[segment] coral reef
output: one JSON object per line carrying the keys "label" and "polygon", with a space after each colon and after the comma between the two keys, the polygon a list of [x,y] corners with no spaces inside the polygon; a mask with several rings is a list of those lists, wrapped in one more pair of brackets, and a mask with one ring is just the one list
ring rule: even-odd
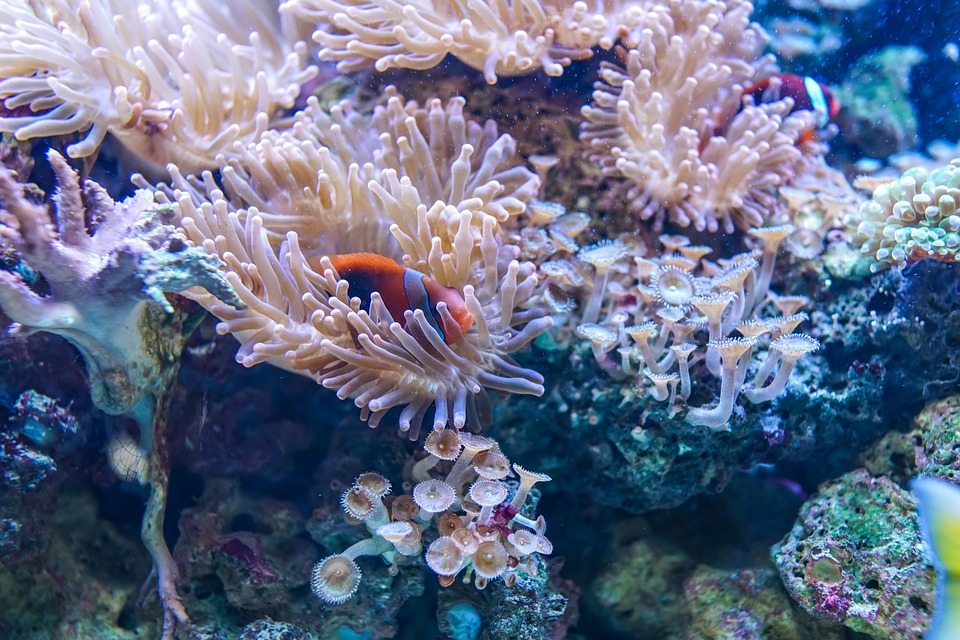
{"label": "coral reef", "polygon": [[[664,247],[660,253],[646,253],[643,238],[633,235],[579,250],[575,259],[554,256],[539,266],[551,284],[542,294],[544,307],[555,309],[558,318],[581,319],[572,333],[589,344],[596,363],[617,382],[635,377],[637,397],[645,395],[644,384],[653,383],[648,393],[656,401],[665,402],[671,418],[682,407],[687,407],[686,421],[694,425],[730,430],[728,424],[751,367],[753,353],[766,348],[766,354],[743,395],[753,404],[767,402],[781,394],[798,359],[819,349],[819,343],[808,335],[792,333],[809,317],[799,310],[809,302],[804,296],[778,296],[769,290],[778,247],[795,229],[792,224],[752,229],[748,233],[763,247],[712,263],[704,258],[713,251],[709,246],[694,246],[686,236],[661,235],[658,240]],[[721,380],[715,407],[691,403],[702,395],[704,372]],[[574,312],[573,299],[586,289],[590,292],[580,312]],[[576,214],[564,215],[548,228],[558,242],[555,230]],[[526,237],[523,245],[526,250],[549,244]],[[764,317],[769,302],[780,314]],[[589,285],[590,266],[595,272]],[[631,256],[635,265],[626,263]]]}
{"label": "coral reef", "polygon": [[805,616],[792,605],[775,572],[765,569],[751,569],[732,572],[706,568],[701,566],[685,581],[684,588],[691,613],[694,632],[690,640],[719,640],[733,637],[746,640],[802,640],[808,638],[827,640],[840,640],[844,637],[841,629]]}
{"label": "coral reef", "polygon": [[904,487],[911,478],[919,475],[955,480],[960,476],[960,404],[960,396],[953,395],[941,400],[927,404],[914,420],[914,428],[906,432],[894,430],[861,454],[859,463],[875,476],[885,475]]}
{"label": "coral reef", "polygon": [[567,636],[568,627],[576,622],[575,601],[572,601],[570,584],[566,585],[566,590],[557,589],[542,571],[539,575],[521,575],[511,589],[503,589],[496,607],[489,611],[486,618],[490,622],[480,640],[494,640],[502,638],[516,638],[520,640],[534,640],[539,639],[558,640]]}
{"label": "coral reef", "polygon": [[559,578],[552,568],[536,575],[520,574],[511,588],[500,582],[494,583],[480,593],[457,585],[441,591],[438,604],[439,628],[453,640],[498,640],[502,638],[513,638],[531,640],[558,640],[567,636],[568,628],[577,621],[577,599],[580,593],[571,582]]}
{"label": "coral reef", "polygon": [[30,390],[19,396],[0,435],[0,484],[4,489],[0,494],[0,563],[28,564],[46,549],[48,524],[67,479],[59,467],[65,465],[69,455],[79,449],[85,438],[78,431],[78,419],[66,408],[61,407],[51,398]]}
{"label": "coral reef", "polygon": [[132,444],[112,448],[115,453],[132,454],[117,468],[151,487],[150,501],[143,522],[143,539],[154,555],[161,597],[165,605],[165,640],[172,638],[174,617],[183,624],[188,620],[176,594],[173,563],[162,534],[169,462],[166,449],[166,418],[172,381],[176,376],[179,353],[201,317],[192,309],[173,305],[164,295],[200,284],[232,300],[234,294],[219,272],[217,260],[200,250],[189,248],[169,223],[172,208],[156,204],[150,194],[142,191],[118,204],[97,183],[87,180],[81,188],[78,174],[52,149],[47,155],[57,179],[55,226],[46,208],[29,201],[8,170],[0,175],[0,232],[29,267],[41,276],[44,292],[35,291],[24,278],[24,272],[0,271],[0,306],[14,321],[13,332],[47,331],[64,337],[80,351],[87,369],[91,396],[98,408],[112,415],[127,415],[136,420],[140,431],[139,452]]}
{"label": "coral reef", "polygon": [[598,576],[590,593],[609,614],[607,624],[620,633],[632,637],[678,637],[691,623],[683,593],[683,583],[695,566],[694,561],[672,545],[660,541],[642,539],[618,551],[619,560]]}
{"label": "coral reef", "polygon": [[[604,571],[589,571],[590,581],[584,588],[584,617],[592,637],[627,638],[657,638],[679,640],[741,637],[794,639],[821,638],[836,640],[845,637],[843,626],[815,619],[790,599],[769,559],[754,552],[757,547],[777,539],[790,524],[802,499],[791,495],[773,478],[757,473],[742,477],[723,495],[695,500],[676,510],[651,513],[640,517],[611,520],[612,529],[601,527],[604,533],[600,548],[588,547],[582,558],[600,558]],[[760,509],[764,514],[763,520],[751,520],[748,515]]]}
{"label": "coral reef", "polygon": [[[0,346],[0,636],[202,640],[443,638],[449,640],[655,638],[659,640],[919,638],[933,617],[933,578],[906,483],[917,474],[958,478],[960,397],[954,397],[960,365],[960,280],[956,277],[958,160],[939,168],[906,147],[931,140],[932,92],[950,119],[956,45],[894,32],[929,18],[864,0],[777,0],[755,7],[745,0],[451,0],[242,0],[226,4],[205,0],[0,0],[0,308],[10,327]],[[914,49],[876,51],[876,42],[915,44],[931,61],[918,65]]]}
{"label": "coral reef", "polygon": [[[100,186],[90,180],[81,185],[76,172],[54,151],[48,157],[60,183],[54,198],[57,210],[53,226],[46,208],[28,201],[9,173],[0,174],[0,201],[3,238],[17,251],[21,260],[42,276],[45,292],[38,294],[18,272],[0,271],[0,306],[14,322],[16,332],[47,331],[68,339],[85,358],[94,403],[109,414],[132,412],[145,396],[153,392],[160,360],[166,357],[160,344],[152,344],[151,324],[163,323],[150,316],[175,310],[164,294],[200,284],[230,297],[229,286],[220,280],[217,261],[198,250],[187,247],[182,237],[175,237],[171,207],[155,204],[151,195],[145,192],[116,204]],[[88,219],[97,227],[88,231]]]}
{"label": "coral reef", "polygon": [[[494,440],[451,430],[431,432],[425,445],[428,455],[412,467],[411,474],[416,483],[410,493],[391,499],[388,510],[386,499],[392,486],[384,476],[370,472],[360,475],[352,486],[342,494],[341,505],[348,520],[363,524],[372,537],[360,540],[342,552],[327,557],[314,567],[311,586],[317,597],[334,605],[350,599],[359,587],[362,573],[355,560],[362,556],[380,556],[392,566],[391,573],[397,573],[397,564],[422,553],[422,538],[435,523],[437,535],[423,554],[427,566],[438,575],[441,586],[450,586],[462,570],[465,582],[472,580],[479,590],[500,577],[510,587],[524,574],[536,577],[545,571],[540,557],[552,553],[553,545],[544,535],[546,525],[542,516],[535,519],[526,499],[536,483],[549,481],[550,477],[512,465],[520,481],[511,486],[499,481],[511,475],[510,463]],[[444,462],[454,462],[442,479],[432,476],[431,471]]]}
{"label": "coral reef", "polygon": [[47,533],[51,542],[36,562],[19,565],[0,564],[0,588],[4,595],[4,606],[0,612],[0,631],[11,640],[32,640],[39,637],[92,637],[120,640],[157,636],[156,614],[137,621],[128,618],[140,580],[148,574],[150,561],[134,531],[132,537],[112,523],[98,518],[98,501],[92,491],[68,491],[61,497]]}
{"label": "coral reef", "polygon": [[844,143],[857,146],[868,156],[879,158],[914,148],[918,141],[918,125],[916,108],[910,100],[911,86],[910,74],[913,68],[924,61],[926,57],[922,49],[912,46],[905,47],[893,46],[861,58],[853,67],[842,85],[837,89],[838,97],[844,106],[837,118],[843,132]]}
{"label": "coral reef", "polygon": [[[219,331],[234,333],[243,343],[236,359],[248,366],[267,361],[312,377],[344,398],[351,397],[374,427],[394,407],[400,408],[399,427],[415,439],[428,408],[434,407],[433,426],[479,424],[486,420],[486,388],[539,395],[542,391],[540,374],[518,367],[509,357],[552,324],[538,308],[527,308],[538,281],[532,264],[518,260],[519,250],[502,238],[501,225],[520,213],[536,191],[538,179],[515,163],[513,140],[462,118],[463,100],[433,101],[426,109],[392,96],[385,107],[376,109],[367,127],[366,120],[344,105],[327,117],[315,103],[300,115],[291,133],[268,134],[223,170],[226,196],[214,186],[209,173],[199,182],[177,178],[176,206],[189,239],[228,263],[228,278],[243,303],[242,308],[206,295],[198,299],[222,320]],[[389,290],[366,292],[364,280],[392,270],[401,272],[399,287],[406,290],[409,277],[440,288],[443,300],[392,303]],[[336,255],[374,251],[381,265],[352,278],[335,270]]]}
{"label": "coral reef", "polygon": [[[201,586],[217,579],[222,585],[227,607],[244,611],[276,611],[290,601],[292,591],[309,583],[308,567],[317,558],[314,546],[299,536],[305,527],[304,520],[295,507],[272,500],[255,501],[244,495],[227,481],[211,481],[206,485],[204,494],[196,506],[183,512],[179,520],[180,537],[173,551],[180,579],[189,584]],[[211,607],[201,599],[209,593],[193,590],[182,592],[189,609],[195,614]]]}
{"label": "coral reef", "polygon": [[[954,265],[926,261],[905,271],[888,270],[857,281],[826,272],[824,261],[791,267],[792,279],[819,303],[810,311],[810,333],[824,345],[819,352],[798,363],[782,396],[768,405],[746,403],[732,415],[729,434],[690,427],[647,392],[636,392],[632,378],[618,379],[598,367],[587,344],[572,357],[559,338],[538,341],[549,361],[543,371],[563,371],[563,375],[547,375],[545,398],[534,406],[521,401],[497,408],[493,435],[512,445],[514,453],[555,477],[570,463],[588,471],[572,490],[601,503],[637,511],[676,506],[697,493],[721,491],[737,471],[785,459],[802,459],[810,455],[830,458],[834,449],[855,451],[920,410],[924,401],[941,397],[954,388],[960,355],[960,337],[956,332],[960,311]],[[539,437],[534,444],[524,435],[536,430]],[[616,351],[606,355],[616,364]]]}
{"label": "coral reef", "polygon": [[[818,353],[794,361],[800,352],[789,353],[780,364],[780,351],[815,348],[815,340],[793,332],[808,317],[798,309],[808,301],[802,296],[780,296],[769,293],[776,251],[791,229],[775,227],[754,230],[758,250],[713,263],[704,257],[710,248],[692,245],[684,236],[661,236],[667,251],[605,265],[607,282],[598,313],[605,319],[599,324],[562,325],[539,343],[553,363],[546,370],[567,370],[564,379],[547,379],[547,409],[561,421],[547,424],[521,404],[500,408],[495,428],[504,439],[525,445],[521,433],[532,428],[550,439],[550,447],[524,453],[541,456],[540,468],[556,471],[572,456],[592,470],[588,476],[608,479],[602,492],[590,481],[577,486],[600,502],[637,510],[674,506],[697,492],[721,490],[736,469],[793,455],[841,435],[809,421],[810,406],[827,415],[841,414],[869,430],[877,418],[871,412],[861,416],[862,398],[880,393],[867,378],[838,394],[832,388],[836,374],[823,369]],[[540,264],[544,272],[556,273],[545,296],[577,295],[571,277],[590,278],[582,259],[559,258]],[[620,237],[621,254],[638,251],[639,238]],[[580,337],[579,352],[570,357],[567,344]],[[727,347],[742,349],[741,354],[720,354]],[[563,451],[567,457],[562,463],[551,451]],[[737,395],[747,396],[747,403],[736,404]],[[593,297],[582,304],[589,311]]]}

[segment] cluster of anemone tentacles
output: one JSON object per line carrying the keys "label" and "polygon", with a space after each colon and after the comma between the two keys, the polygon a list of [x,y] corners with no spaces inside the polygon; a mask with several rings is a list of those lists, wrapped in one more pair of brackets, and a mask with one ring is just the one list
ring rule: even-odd
{"label": "cluster of anemone tentacles", "polygon": [[424,555],[427,566],[437,575],[441,586],[449,586],[462,571],[465,584],[471,581],[481,590],[492,580],[502,578],[508,586],[514,584],[518,571],[536,576],[543,568],[538,556],[552,553],[552,544],[544,535],[546,528],[543,518],[524,513],[530,490],[537,483],[551,480],[549,476],[529,471],[514,463],[512,467],[519,479],[518,483],[506,481],[511,474],[511,465],[494,440],[450,429],[432,431],[424,443],[427,454],[412,467],[414,485],[410,494],[389,497],[390,482],[377,473],[363,473],[342,496],[341,505],[347,521],[364,525],[371,535],[340,553],[329,556],[314,566],[311,583],[314,593],[326,602],[341,603],[353,596],[360,584],[361,571],[355,560],[362,556],[380,556],[391,565],[391,572],[396,573],[398,563],[422,554],[425,537],[433,537]]}
{"label": "cluster of anemone tentacles", "polygon": [[[823,154],[821,146],[802,143],[816,118],[783,95],[754,98],[744,87],[777,72],[762,29],[750,20],[753,6],[744,0],[542,1],[494,3],[302,0],[214,3],[209,0],[83,0],[75,10],[66,0],[0,1],[0,129],[19,139],[64,135],[72,157],[93,157],[108,134],[138,158],[135,167],[171,178],[156,194],[177,215],[192,248],[178,238],[161,255],[189,252],[198,265],[223,270],[228,287],[200,268],[204,287],[187,292],[220,319],[219,330],[240,340],[237,360],[248,366],[266,362],[306,375],[355,403],[372,427],[390,416],[415,439],[426,422],[428,456],[414,466],[414,494],[389,500],[384,478],[367,473],[343,496],[344,511],[374,536],[318,564],[313,589],[326,602],[343,602],[360,583],[356,557],[379,554],[392,561],[419,554],[432,524],[440,535],[427,546],[425,560],[446,585],[462,572],[477,585],[539,570],[536,554],[550,552],[542,521],[521,513],[533,482],[549,479],[514,466],[520,486],[504,484],[511,466],[493,442],[455,430],[489,420],[487,390],[541,395],[544,378],[512,358],[559,319],[562,333],[587,340],[599,365],[617,379],[635,379],[672,413],[685,405],[689,422],[718,429],[727,425],[740,392],[753,403],[780,395],[798,358],[818,348],[815,339],[792,332],[804,319],[801,299],[769,295],[774,256],[788,228],[770,226],[784,209],[783,190]],[[376,68],[433,66],[449,52],[482,71],[488,81],[540,68],[553,75],[597,46],[623,45],[618,64],[604,63],[579,139],[606,176],[617,178],[639,218],[711,231],[751,228],[763,250],[710,263],[706,250],[676,236],[661,237],[665,252],[645,257],[636,238],[622,238],[581,250],[577,242],[591,218],[536,201],[540,179],[523,165],[513,138],[464,115],[464,98],[416,104],[388,88],[370,115],[345,102],[323,110],[308,84],[315,75],[304,27],[323,48],[315,53],[350,71],[373,59]],[[910,205],[890,204],[907,217],[942,215],[910,238],[953,248],[955,196],[938,187],[934,194],[910,193]],[[86,218],[74,216],[51,241],[108,240],[109,221],[89,220],[98,232],[87,239]],[[168,562],[158,561],[163,606],[185,621]],[[4,277],[9,307],[40,308],[18,279]],[[109,291],[123,303],[170,305],[158,288],[146,303],[139,287]],[[716,405],[693,381],[718,376]],[[99,296],[83,296],[96,313],[108,308]],[[179,278],[162,291],[179,291],[195,281]],[[36,323],[53,331],[49,304]],[[767,351],[748,384],[753,354]],[[782,316],[763,317],[770,299]],[[373,253],[379,260],[343,259]]]}
{"label": "cluster of anemone tentacles", "polygon": [[944,166],[930,171],[921,167],[912,168],[898,178],[876,184],[872,197],[861,204],[858,210],[848,213],[844,220],[854,242],[864,254],[875,260],[874,270],[891,265],[903,266],[927,259],[944,262],[960,262],[960,157]]}
{"label": "cluster of anemone tentacles", "polygon": [[[388,100],[366,117],[345,101],[326,114],[313,99],[287,132],[269,132],[222,163],[222,187],[209,172],[197,177],[174,175],[174,187],[164,190],[179,213],[188,238],[225,261],[228,278],[245,306],[238,307],[201,293],[195,297],[221,320],[218,331],[235,335],[242,343],[236,359],[248,367],[265,361],[312,377],[344,398],[352,398],[373,427],[394,410],[399,427],[415,439],[424,420],[434,427],[476,425],[489,422],[486,389],[542,395],[542,376],[515,363],[510,356],[552,325],[550,318],[531,303],[538,281],[534,264],[520,259],[520,250],[503,234],[539,189],[539,178],[519,164],[512,137],[498,134],[492,122],[481,125],[464,117],[462,98],[420,106],[388,91]],[[378,265],[338,273],[339,256],[375,252]],[[425,283],[445,296],[442,301],[416,300],[410,281]],[[456,312],[469,322],[454,321]]]}
{"label": "cluster of anemone tentacles", "polygon": [[337,61],[339,70],[352,71],[373,65],[379,72],[396,67],[427,69],[437,65],[449,54],[479,70],[491,85],[502,75],[520,75],[540,69],[556,76],[575,60],[591,57],[593,48],[616,49],[620,64],[603,62],[591,105],[584,106],[581,142],[606,176],[625,179],[623,188],[631,210],[660,226],[665,221],[712,231],[759,226],[785,209],[775,191],[805,173],[823,154],[823,146],[804,142],[820,120],[813,111],[796,109],[796,99],[773,83],[760,101],[745,94],[745,89],[778,73],[775,57],[764,54],[769,38],[761,26],[750,21],[754,6],[745,0],[606,0],[594,3],[566,0],[487,3],[476,0],[406,3],[389,0],[286,0],[280,7],[285,18],[311,32],[321,60]]}

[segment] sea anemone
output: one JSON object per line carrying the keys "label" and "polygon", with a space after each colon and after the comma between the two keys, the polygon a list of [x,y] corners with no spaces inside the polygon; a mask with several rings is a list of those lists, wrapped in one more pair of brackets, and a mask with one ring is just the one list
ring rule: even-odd
{"label": "sea anemone", "polygon": [[[307,65],[305,43],[289,44],[281,37],[280,19],[267,1],[228,2],[168,0],[86,0],[75,4],[62,0],[40,0],[28,3],[0,0],[0,100],[6,112],[0,119],[0,131],[14,132],[18,140],[83,133],[83,139],[67,147],[70,157],[91,156],[109,132],[139,161],[154,169],[172,161],[188,173],[215,167],[217,154],[229,152],[235,142],[249,143],[269,127],[271,116],[293,105],[303,83],[313,77],[317,69]],[[26,113],[9,113],[21,107],[29,108]]]}
{"label": "sea anemone", "polygon": [[489,84],[495,83],[499,76],[513,76],[541,69],[551,76],[559,76],[572,60],[590,57],[593,46],[610,49],[625,26],[624,20],[635,16],[626,3],[606,1],[593,8],[585,2],[564,2],[538,0],[486,3],[479,0],[430,0],[414,3],[395,2],[390,0],[287,0],[281,4],[281,13],[310,28],[317,28],[312,37],[321,44],[320,59],[337,61],[340,71],[359,70],[373,63],[379,72],[392,68],[427,69],[438,65],[448,53],[481,72]]}
{"label": "sea anemone", "polygon": [[[369,118],[362,118],[344,104],[326,115],[315,102],[283,133],[269,132],[223,165],[223,191],[209,173],[199,178],[184,177],[174,168],[176,192],[162,191],[175,200],[186,234],[196,244],[222,257],[228,265],[228,279],[245,305],[242,309],[202,294],[196,298],[222,320],[217,330],[233,334],[243,343],[236,358],[248,367],[266,361],[310,376],[362,408],[362,417],[375,426],[391,409],[399,408],[399,427],[415,437],[430,406],[434,407],[432,426],[480,424],[488,420],[486,389],[538,395],[543,393],[542,376],[513,362],[509,356],[553,324],[539,308],[527,308],[538,284],[534,265],[517,261],[519,250],[504,240],[500,227],[522,211],[539,183],[534,175],[516,164],[513,139],[463,119],[463,100],[433,101],[424,109],[393,96]],[[450,291],[471,323],[455,322],[452,299],[428,309],[413,305],[396,317],[387,310],[386,291],[371,291],[368,300],[359,299],[329,257],[358,251],[373,252],[432,279]],[[455,333],[443,337],[430,322],[435,315]]]}
{"label": "sea anemone", "polygon": [[415,486],[412,494],[414,500],[421,510],[430,513],[442,513],[448,509],[456,500],[456,495],[453,486],[443,481],[436,479],[432,479],[420,483]]}
{"label": "sea anemone", "polygon": [[429,568],[440,576],[455,576],[463,566],[464,554],[458,545],[450,537],[444,536],[434,540],[426,552],[425,559]]}
{"label": "sea anemone", "polygon": [[500,577],[506,570],[509,556],[502,543],[496,540],[490,540],[481,543],[472,556],[472,563],[474,571],[478,577],[488,580],[494,579]]}
{"label": "sea anemone", "polygon": [[582,110],[585,121],[580,137],[607,175],[626,178],[630,209],[659,227],[666,221],[713,232],[721,228],[728,232],[760,225],[780,209],[775,190],[801,171],[805,152],[796,144],[802,133],[816,124],[810,111],[792,111],[795,103],[789,98],[762,104],[740,103],[744,86],[776,71],[772,57],[762,55],[767,38],[762,28],[749,20],[753,5],[744,0],[714,1],[670,0],[657,3],[643,14],[642,29],[634,29],[635,38],[621,58],[622,66],[605,61],[591,104]]}
{"label": "sea anemone", "polygon": [[693,276],[688,271],[673,265],[665,265],[658,268],[651,277],[650,282],[658,301],[662,304],[681,308],[688,306],[696,295],[698,288]]}

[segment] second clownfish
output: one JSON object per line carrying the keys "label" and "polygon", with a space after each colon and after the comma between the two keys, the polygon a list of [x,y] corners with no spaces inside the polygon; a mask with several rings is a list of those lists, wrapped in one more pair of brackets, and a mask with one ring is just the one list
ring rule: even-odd
{"label": "second clownfish", "polygon": [[[341,278],[349,284],[348,295],[361,299],[365,308],[369,308],[372,293],[377,292],[395,321],[403,323],[405,310],[422,310],[427,321],[440,335],[447,344],[452,344],[459,335],[466,333],[475,321],[467,309],[461,293],[453,288],[444,286],[432,278],[416,270],[404,266],[387,257],[372,253],[348,253],[327,256]],[[439,302],[445,303],[451,317],[445,321],[437,309]],[[456,326],[447,326],[452,319]]]}
{"label": "second clownfish", "polygon": [[[840,109],[840,102],[829,88],[810,77],[803,77],[792,74],[787,73],[773,75],[749,86],[743,90],[742,95],[752,95],[755,105],[787,97],[793,98],[794,102],[793,111],[806,110],[814,112],[818,118],[816,127],[820,129],[825,128],[836,116]],[[779,79],[779,90],[776,95],[768,94],[772,79]],[[814,132],[805,132],[801,138],[800,142],[812,139]]]}

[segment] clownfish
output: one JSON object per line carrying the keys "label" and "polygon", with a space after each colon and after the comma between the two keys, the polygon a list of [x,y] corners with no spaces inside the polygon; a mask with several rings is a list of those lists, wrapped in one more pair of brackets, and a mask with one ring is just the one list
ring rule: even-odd
{"label": "clownfish", "polygon": [[937,587],[937,600],[930,628],[924,640],[955,640],[960,637],[960,488],[947,481],[921,476],[911,483],[912,490],[918,500],[918,509],[923,537],[932,552],[938,578]]}
{"label": "clownfish", "polygon": [[[759,81],[745,88],[741,96],[751,95],[755,104],[759,104],[788,97],[794,100],[793,111],[806,110],[814,112],[817,116],[817,129],[823,129],[835,118],[840,109],[840,102],[828,87],[808,76],[804,77],[787,73],[774,75]],[[813,139],[813,131],[806,131],[797,143],[805,142]],[[779,80],[779,91],[769,91],[773,79]]]}
{"label": "clownfish", "polygon": [[[346,253],[327,256],[341,278],[349,284],[349,296],[360,298],[365,308],[369,308],[372,292],[378,292],[384,304],[395,321],[403,323],[405,310],[422,310],[430,326],[437,331],[447,344],[452,344],[473,325],[474,319],[466,307],[463,297],[456,289],[444,286],[432,278],[414,269],[406,267],[382,255],[371,253]],[[440,302],[446,303],[450,316],[445,320],[436,307]],[[455,326],[447,325],[452,320]]]}

